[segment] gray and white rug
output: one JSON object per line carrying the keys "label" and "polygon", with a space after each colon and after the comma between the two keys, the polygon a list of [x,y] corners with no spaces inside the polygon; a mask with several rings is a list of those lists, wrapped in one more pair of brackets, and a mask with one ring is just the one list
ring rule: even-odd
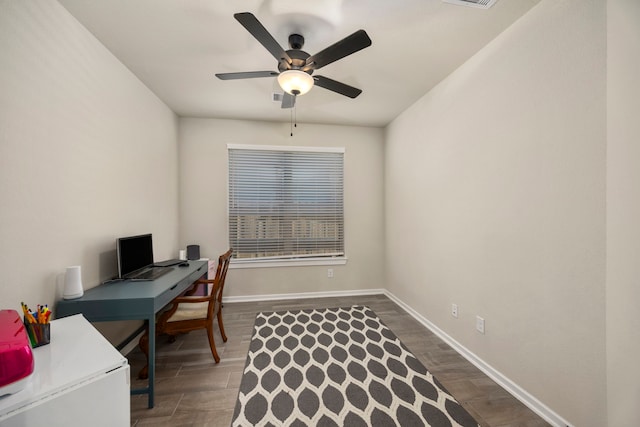
{"label": "gray and white rug", "polygon": [[231,426],[438,426],[479,426],[476,422],[369,308],[360,306],[353,307],[258,313]]}

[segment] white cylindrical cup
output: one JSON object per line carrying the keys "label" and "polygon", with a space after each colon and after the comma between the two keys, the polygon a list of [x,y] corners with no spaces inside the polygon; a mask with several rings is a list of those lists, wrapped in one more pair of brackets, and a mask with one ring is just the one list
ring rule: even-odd
{"label": "white cylindrical cup", "polygon": [[71,299],[75,299],[79,298],[83,296],[83,289],[81,273],[81,266],[69,266],[66,270],[64,290],[63,294],[63,298],[68,300]]}
{"label": "white cylindrical cup", "polygon": [[179,259],[181,260],[185,260],[187,259],[186,250],[180,250],[179,253]]}

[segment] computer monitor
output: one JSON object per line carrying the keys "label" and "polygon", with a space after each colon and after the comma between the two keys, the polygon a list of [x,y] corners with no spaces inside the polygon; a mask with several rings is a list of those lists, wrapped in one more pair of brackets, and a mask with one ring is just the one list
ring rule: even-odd
{"label": "computer monitor", "polygon": [[119,238],[117,240],[117,248],[118,276],[121,278],[130,273],[153,264],[153,246],[151,233],[142,235]]}

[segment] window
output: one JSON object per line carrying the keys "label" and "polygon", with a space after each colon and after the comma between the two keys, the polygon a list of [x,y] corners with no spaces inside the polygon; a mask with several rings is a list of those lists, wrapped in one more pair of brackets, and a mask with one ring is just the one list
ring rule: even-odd
{"label": "window", "polygon": [[229,145],[229,242],[234,251],[234,258],[248,261],[279,260],[344,256],[343,167],[344,148],[276,147]]}

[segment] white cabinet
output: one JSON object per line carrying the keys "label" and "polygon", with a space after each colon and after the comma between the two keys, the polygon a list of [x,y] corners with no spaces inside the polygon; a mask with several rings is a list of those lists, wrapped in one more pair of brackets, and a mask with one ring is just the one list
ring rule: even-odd
{"label": "white cabinet", "polygon": [[0,426],[4,427],[45,426],[49,427],[58,426],[106,427],[130,425],[130,400],[129,367],[128,362],[81,314],[51,321],[51,344],[33,349],[35,369],[25,388],[17,393],[0,398]]}

